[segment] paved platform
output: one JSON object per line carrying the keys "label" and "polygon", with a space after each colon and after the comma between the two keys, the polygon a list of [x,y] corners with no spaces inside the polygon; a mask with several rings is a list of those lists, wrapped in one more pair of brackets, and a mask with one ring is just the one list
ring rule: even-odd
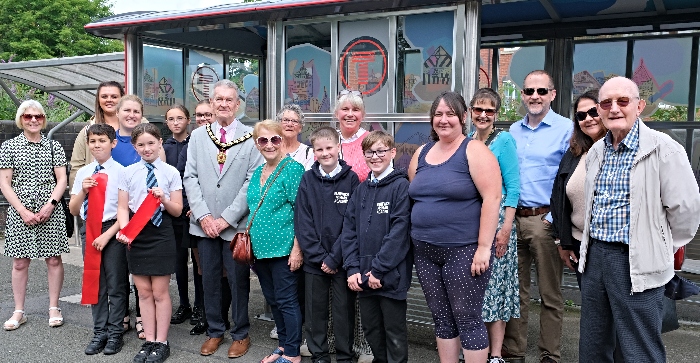
{"label": "paved platform", "polygon": [[[64,255],[65,269],[65,281],[61,296],[61,306],[66,323],[62,328],[48,328],[48,305],[46,275],[46,266],[42,260],[31,261],[26,307],[28,322],[16,331],[7,332],[0,329],[0,362],[130,362],[141,344],[133,329],[125,337],[125,347],[119,354],[112,356],[87,356],[82,352],[92,336],[90,308],[79,305],[79,299],[82,270],[82,261],[79,248],[73,246],[71,253]],[[186,323],[171,326],[169,339],[171,343],[171,356],[167,362],[208,362],[225,361],[243,363],[258,362],[277,345],[268,335],[273,323],[252,319],[250,332],[252,343],[250,351],[243,357],[233,360],[226,358],[226,350],[230,341],[229,337],[217,353],[209,357],[199,356],[199,349],[205,338],[201,336],[192,337],[187,333],[192,326]],[[700,362],[700,325],[687,320],[679,330],[664,335],[669,362]],[[420,325],[409,325],[409,362],[438,362],[432,327]],[[563,329],[562,350],[562,362],[578,362],[578,328],[580,316],[577,307],[567,307]],[[11,259],[0,255],[0,322],[9,318],[13,309],[11,282]],[[539,305],[533,301],[531,312],[530,333],[527,362],[537,362],[536,342]],[[253,274],[251,283],[250,312],[251,316],[263,313],[263,297],[257,280]],[[178,296],[173,281],[171,285],[171,296]],[[684,308],[679,305],[679,315]],[[303,362],[308,363],[311,359],[305,358]],[[689,314],[697,313],[692,308]],[[192,288],[190,296],[194,295]]]}

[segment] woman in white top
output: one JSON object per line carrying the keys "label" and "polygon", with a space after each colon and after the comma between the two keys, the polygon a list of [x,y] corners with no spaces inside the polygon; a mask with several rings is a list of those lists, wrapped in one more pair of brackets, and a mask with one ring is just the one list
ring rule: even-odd
{"label": "woman in white top", "polygon": [[299,106],[295,104],[285,104],[277,115],[276,120],[281,123],[283,131],[282,136],[283,140],[282,147],[282,153],[290,157],[304,166],[305,170],[309,170],[315,161],[312,149],[307,145],[300,142],[298,137],[302,130],[304,125],[304,116],[303,112]]}

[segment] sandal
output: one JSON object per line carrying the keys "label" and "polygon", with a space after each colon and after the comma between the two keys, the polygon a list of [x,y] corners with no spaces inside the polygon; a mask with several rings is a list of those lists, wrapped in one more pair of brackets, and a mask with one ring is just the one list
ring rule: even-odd
{"label": "sandal", "polygon": [[21,313],[23,315],[22,316],[19,321],[14,319],[10,319],[5,322],[3,326],[3,330],[10,331],[18,329],[21,325],[27,322],[26,314],[25,314],[24,310],[14,310],[13,315],[17,313]]}
{"label": "sandal", "polygon": [[144,329],[143,328],[143,323],[141,319],[140,321],[140,317],[136,317],[136,322],[135,324],[136,332],[138,336],[138,338],[143,340],[146,338]]}
{"label": "sandal", "polygon": [[[259,362],[262,363],[266,363],[265,360],[273,356],[273,355],[277,355],[280,357],[285,353],[278,347],[279,348],[275,348],[275,349],[272,353],[268,355]],[[270,363],[275,362],[277,361],[275,359],[274,361],[270,361]]]}
{"label": "sandal", "polygon": [[122,334],[123,334],[131,330],[132,328],[132,326],[130,324],[130,318],[129,316],[125,316],[123,320],[123,330]]}
{"label": "sandal", "polygon": [[[64,320],[62,316],[57,316],[59,317],[55,317],[49,318],[49,326],[52,327],[59,327],[63,325],[64,324]],[[61,309],[58,307],[51,307],[50,306],[49,311],[50,312],[53,310],[57,311],[60,315]]]}

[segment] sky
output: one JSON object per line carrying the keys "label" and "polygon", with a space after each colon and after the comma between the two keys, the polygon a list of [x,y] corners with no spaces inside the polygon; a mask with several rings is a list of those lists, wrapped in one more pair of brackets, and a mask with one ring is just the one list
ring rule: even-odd
{"label": "sky", "polygon": [[149,0],[145,1],[131,0],[112,0],[110,1],[113,5],[112,9],[114,14],[118,14],[136,11],[158,11],[181,10],[205,8],[211,6],[234,3],[241,3],[243,0]]}

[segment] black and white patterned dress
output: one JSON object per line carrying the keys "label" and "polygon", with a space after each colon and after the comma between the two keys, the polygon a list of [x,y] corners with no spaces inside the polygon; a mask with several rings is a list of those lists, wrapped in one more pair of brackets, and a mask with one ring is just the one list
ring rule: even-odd
{"label": "black and white patterned dress", "polygon": [[[30,142],[22,132],[19,136],[3,142],[0,148],[0,169],[13,169],[11,186],[24,206],[35,214],[50,200],[52,191],[55,187],[52,170],[54,166],[65,166],[67,162],[64,150],[57,141],[50,142],[43,134],[41,139],[38,143]],[[54,210],[49,220],[38,225],[32,226],[25,224],[18,212],[12,206],[8,207],[7,214],[5,245],[4,253],[7,257],[41,259],[56,256],[69,251],[65,227],[65,215],[59,204]],[[52,167],[50,145],[54,150],[54,162]]]}

